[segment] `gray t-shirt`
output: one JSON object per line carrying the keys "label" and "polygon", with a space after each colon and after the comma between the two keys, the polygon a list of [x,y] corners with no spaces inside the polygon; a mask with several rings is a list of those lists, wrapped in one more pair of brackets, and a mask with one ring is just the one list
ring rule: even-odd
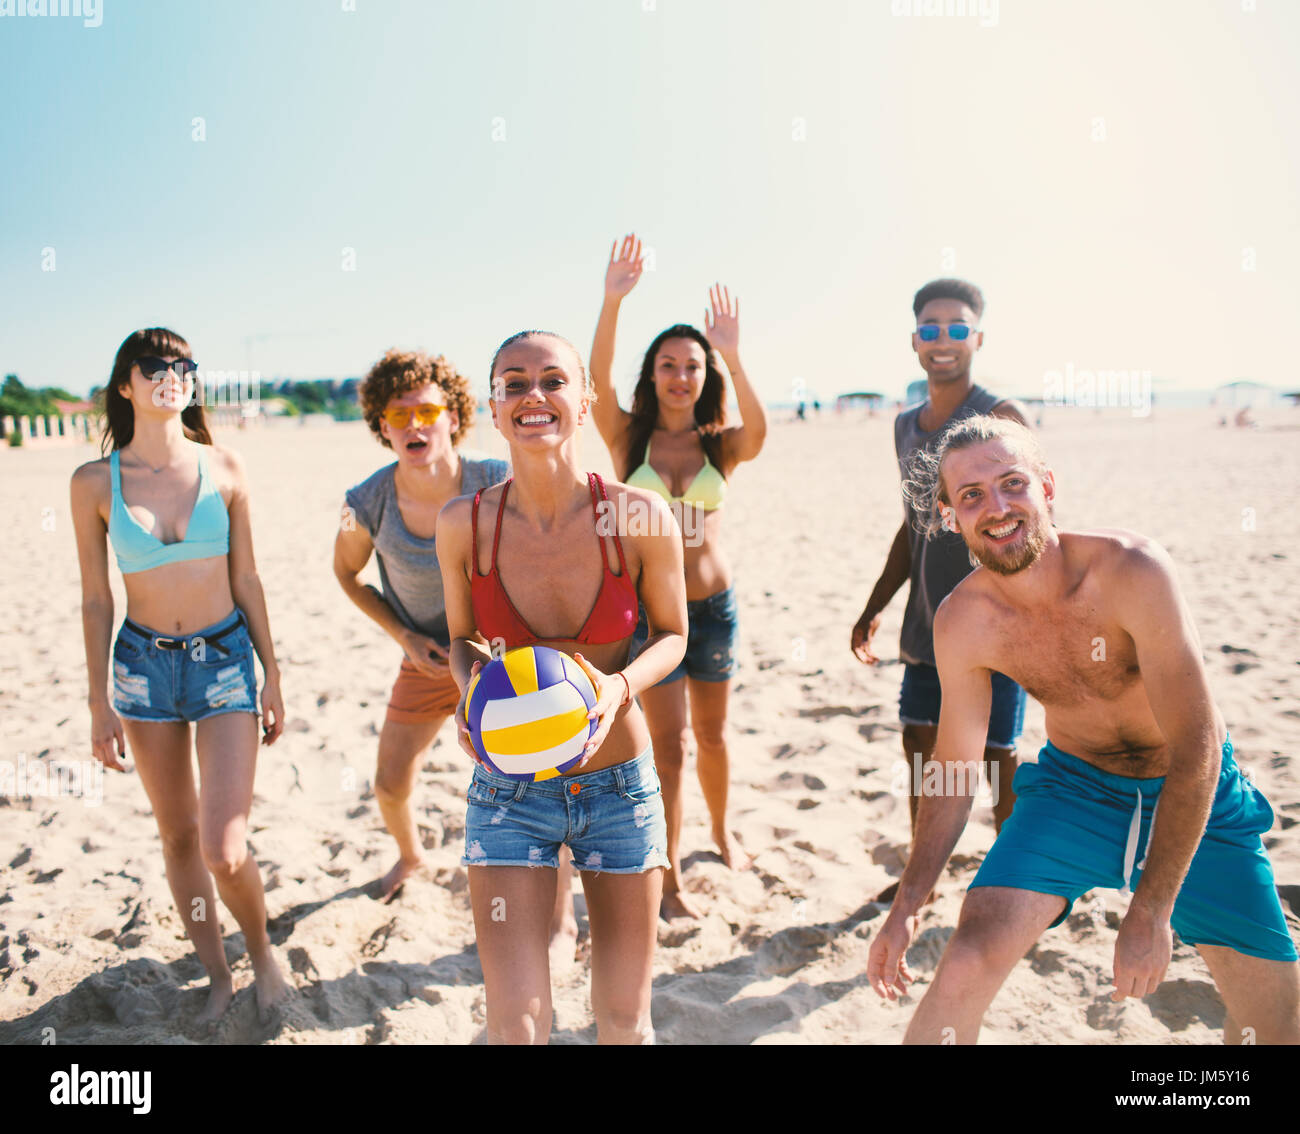
{"label": "gray t-shirt", "polygon": [[[914,511],[906,504],[911,555],[910,586],[900,637],[900,656],[905,663],[936,666],[933,642],[933,619],[938,606],[972,569],[964,540],[958,533],[942,532],[928,540],[916,529]],[[929,432],[921,429],[917,421],[925,403],[900,413],[895,421],[895,444],[901,475],[905,478],[907,457],[922,447],[931,449],[948,427],[965,417],[987,413],[1004,399],[975,384],[965,400],[939,429]]]}
{"label": "gray t-shirt", "polygon": [[[384,598],[404,625],[449,647],[443,587],[434,539],[421,539],[411,534],[403,522],[395,491],[394,476],[397,466],[396,462],[379,470],[346,493],[346,502],[359,526],[368,532],[375,548]],[[490,458],[472,458],[461,454],[461,496],[505,480],[510,470],[506,461]]]}

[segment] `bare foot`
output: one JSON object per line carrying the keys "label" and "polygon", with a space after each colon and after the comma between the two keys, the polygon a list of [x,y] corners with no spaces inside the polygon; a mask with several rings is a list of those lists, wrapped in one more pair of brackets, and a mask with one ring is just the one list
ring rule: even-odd
{"label": "bare foot", "polygon": [[223,978],[211,980],[209,995],[205,1006],[196,1019],[196,1025],[201,1028],[212,1029],[228,1007],[234,995],[233,978],[228,971]]}
{"label": "bare foot", "polygon": [[[887,887],[871,900],[875,903],[885,905],[891,904],[896,899],[900,883],[896,881]],[[932,904],[936,899],[936,892],[932,889],[922,905]]]}
{"label": "bare foot", "polygon": [[380,880],[381,904],[389,904],[397,897],[405,880],[424,865],[423,857],[412,860],[400,857],[398,861]]}
{"label": "bare foot", "polygon": [[259,1021],[264,1025],[272,1023],[278,1014],[275,1009],[289,996],[290,990],[284,979],[269,947],[265,954],[257,957],[250,955],[250,961],[254,970],[255,995],[257,1004]]}
{"label": "bare foot", "polygon": [[666,892],[662,895],[660,914],[663,919],[670,921],[680,918],[690,918],[697,919],[702,917],[702,912],[689,901],[685,892],[681,890]]}
{"label": "bare foot", "polygon": [[749,869],[753,861],[743,848],[734,834],[725,830],[720,833],[715,830],[713,837],[725,865],[734,870],[741,871]]}

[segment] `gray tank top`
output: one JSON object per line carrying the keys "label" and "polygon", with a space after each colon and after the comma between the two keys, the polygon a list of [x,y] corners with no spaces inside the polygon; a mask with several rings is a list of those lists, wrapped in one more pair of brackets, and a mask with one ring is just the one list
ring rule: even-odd
{"label": "gray tank top", "polygon": [[[374,545],[384,598],[404,625],[449,646],[449,639],[441,575],[434,539],[422,539],[411,534],[403,523],[395,491],[394,476],[397,462],[382,468],[346,493],[346,502],[357,525],[367,531]],[[468,495],[506,479],[510,469],[505,461],[489,458],[474,458],[461,454],[461,495]]]}
{"label": "gray tank top", "polygon": [[[933,621],[938,605],[972,569],[964,541],[957,533],[941,532],[929,541],[916,530],[913,510],[907,506],[908,533],[911,553],[910,586],[900,637],[900,656],[905,663],[934,666]],[[895,446],[901,474],[905,476],[905,464],[908,457],[921,447],[932,448],[949,425],[969,416],[987,413],[1004,399],[975,384],[965,400],[937,430],[930,432],[921,429],[918,420],[925,403],[900,413],[894,422]]]}

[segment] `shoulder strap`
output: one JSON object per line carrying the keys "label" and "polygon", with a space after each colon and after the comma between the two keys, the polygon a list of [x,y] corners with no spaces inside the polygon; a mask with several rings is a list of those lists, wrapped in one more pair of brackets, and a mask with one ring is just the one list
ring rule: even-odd
{"label": "shoulder strap", "polygon": [[497,513],[489,573],[495,570],[502,522],[508,491],[513,479],[511,478],[504,483]]}
{"label": "shoulder strap", "polygon": [[[605,544],[605,537],[600,530],[600,513],[596,505],[596,490],[598,486],[601,501],[608,502],[608,496],[602,478],[597,474],[589,472],[589,487],[592,491],[593,505],[597,518],[597,532],[602,554],[602,558],[606,571],[611,570]],[[613,537],[619,560],[622,576],[627,577],[627,566],[616,523],[614,526]]]}
{"label": "shoulder strap", "polygon": [[903,443],[907,433],[911,426],[911,422],[919,413],[920,407],[913,407],[904,410],[897,415],[894,422],[894,438],[896,457],[901,458],[903,454]]}
{"label": "shoulder strap", "polygon": [[481,497],[484,490],[480,488],[475,495],[472,507],[471,566],[473,576],[478,576],[477,541],[477,522]]}
{"label": "shoulder strap", "polygon": [[114,449],[110,455],[111,485],[112,493],[114,498],[113,505],[120,501],[124,504],[122,499],[120,466],[119,461],[119,450]]}
{"label": "shoulder strap", "polygon": [[984,388],[977,385],[973,390],[968,403],[973,413],[986,414],[995,406],[1005,399]]}
{"label": "shoulder strap", "polygon": [[605,537],[601,530],[601,516],[598,504],[597,484],[600,485],[600,500],[606,499],[603,483],[601,483],[596,473],[588,472],[588,485],[592,500],[593,512],[595,519],[595,528],[601,553],[604,570],[609,572],[609,561],[605,545]]}

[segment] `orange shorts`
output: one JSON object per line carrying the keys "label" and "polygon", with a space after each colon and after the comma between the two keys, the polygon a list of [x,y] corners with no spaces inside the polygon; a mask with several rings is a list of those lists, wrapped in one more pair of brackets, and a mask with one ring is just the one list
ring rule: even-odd
{"label": "orange shorts", "polygon": [[387,707],[386,719],[398,723],[418,724],[439,719],[453,713],[459,701],[460,693],[448,667],[444,678],[431,678],[414,667],[404,655]]}

